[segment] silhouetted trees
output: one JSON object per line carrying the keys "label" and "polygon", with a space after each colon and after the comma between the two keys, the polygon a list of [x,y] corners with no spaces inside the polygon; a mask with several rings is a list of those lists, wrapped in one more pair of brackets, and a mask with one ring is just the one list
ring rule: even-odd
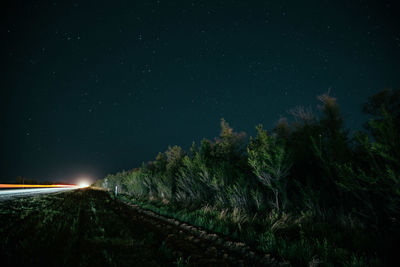
{"label": "silhouetted trees", "polygon": [[198,147],[194,142],[188,155],[180,146],[170,146],[166,152],[158,154],[155,160],[129,172],[123,172],[108,176],[102,181],[102,186],[110,188],[117,186],[126,192],[137,196],[176,202],[186,206],[215,205],[223,207],[234,208],[236,203],[242,208],[254,209],[265,208],[275,209],[279,211],[314,209],[318,213],[335,212],[365,207],[357,212],[369,218],[374,213],[389,219],[399,215],[398,174],[400,167],[400,131],[400,92],[385,90],[370,97],[368,101],[363,107],[364,111],[373,116],[367,125],[368,132],[360,132],[349,138],[336,99],[327,93],[317,97],[321,101],[319,117],[312,113],[311,108],[297,107],[290,112],[295,120],[290,124],[286,118],[281,118],[270,135],[261,125],[257,127],[257,136],[247,143],[245,133],[235,132],[224,119],[221,119],[221,133],[214,141],[204,139]]}
{"label": "silhouetted trees", "polygon": [[321,103],[318,114],[313,114],[311,108],[297,107],[290,112],[294,119],[291,123],[285,118],[281,118],[269,134],[261,125],[257,126],[257,136],[247,141],[245,133],[235,132],[223,118],[221,122],[221,133],[214,141],[203,139],[198,147],[194,142],[188,154],[179,146],[170,146],[165,153],[159,153],[155,160],[129,172],[122,172],[108,176],[97,184],[110,189],[117,185],[125,192],[139,199],[149,199],[192,209],[211,206],[221,210],[229,210],[236,213],[257,214],[273,211],[285,217],[287,213],[300,214],[309,213],[332,224],[340,220],[357,222],[360,229],[375,229],[386,233],[386,240],[393,240],[392,234],[400,237],[400,91],[385,90],[370,97],[362,109],[372,117],[366,125],[366,132],[360,131],[350,136],[344,126],[337,100],[328,93],[317,97]]}

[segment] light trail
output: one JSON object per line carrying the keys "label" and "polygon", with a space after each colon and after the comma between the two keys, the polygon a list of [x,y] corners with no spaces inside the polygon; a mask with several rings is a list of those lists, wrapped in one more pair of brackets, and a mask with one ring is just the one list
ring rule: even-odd
{"label": "light trail", "polygon": [[16,189],[0,190],[0,200],[8,199],[14,197],[28,196],[32,195],[41,194],[55,193],[64,191],[73,190],[74,190],[80,187],[73,186],[75,187],[69,186],[71,187],[46,188],[30,188],[32,189],[27,188],[21,189]]}
{"label": "light trail", "polygon": [[36,185],[24,184],[0,184],[0,188],[75,188],[78,186],[76,185],[67,185],[63,184],[45,185],[40,185],[34,184]]}

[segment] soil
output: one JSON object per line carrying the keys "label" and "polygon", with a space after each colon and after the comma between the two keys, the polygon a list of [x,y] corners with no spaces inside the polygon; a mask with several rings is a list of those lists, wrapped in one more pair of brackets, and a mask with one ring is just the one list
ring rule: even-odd
{"label": "soil", "polygon": [[162,216],[134,205],[114,199],[106,192],[87,188],[69,192],[8,200],[0,202],[0,252],[1,266],[185,266],[275,266],[280,265],[269,256],[261,254],[242,243],[232,241],[224,237],[173,219]]}

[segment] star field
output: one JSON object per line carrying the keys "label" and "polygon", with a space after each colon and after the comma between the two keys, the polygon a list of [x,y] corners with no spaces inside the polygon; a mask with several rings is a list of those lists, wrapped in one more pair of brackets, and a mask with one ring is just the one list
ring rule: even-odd
{"label": "star field", "polygon": [[112,1],[8,1],[1,20],[2,90],[1,181],[13,181],[19,176],[41,180],[68,180],[80,175],[86,175],[97,178],[122,169],[129,169],[153,158],[159,152],[174,144],[188,148],[192,142],[218,135],[220,118],[224,117],[234,129],[253,135],[255,125],[262,122],[267,129],[271,129],[281,116],[289,116],[287,111],[298,105],[312,106],[315,113],[316,96],[328,90],[338,99],[348,127],[353,130],[361,127],[366,118],[361,114],[360,105],[372,94],[384,88],[400,88],[400,33],[397,15],[400,7],[393,1],[326,1],[294,1]]}

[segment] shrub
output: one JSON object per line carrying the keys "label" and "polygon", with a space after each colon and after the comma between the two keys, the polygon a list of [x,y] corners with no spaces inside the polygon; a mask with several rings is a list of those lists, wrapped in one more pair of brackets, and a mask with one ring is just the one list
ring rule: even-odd
{"label": "shrub", "polygon": [[273,204],[275,209],[280,210],[286,206],[287,202],[287,194],[286,189],[287,179],[291,165],[291,162],[283,144],[274,136],[268,136],[267,132],[263,130],[261,125],[256,128],[258,133],[257,137],[255,139],[251,139],[248,148],[248,158],[249,164],[252,168],[254,173],[262,184],[272,192],[274,196],[274,200]]}

